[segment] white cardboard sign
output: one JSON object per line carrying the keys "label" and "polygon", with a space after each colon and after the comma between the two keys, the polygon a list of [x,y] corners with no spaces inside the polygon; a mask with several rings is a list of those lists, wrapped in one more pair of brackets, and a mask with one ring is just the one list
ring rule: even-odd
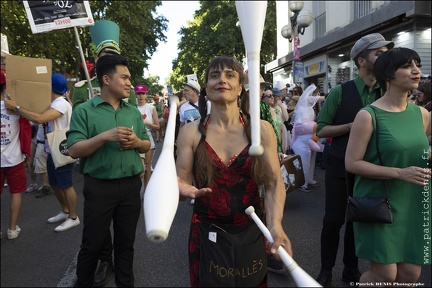
{"label": "white cardboard sign", "polygon": [[89,26],[94,25],[93,17],[90,8],[89,1],[54,1],[46,0],[44,1],[23,1],[26,12],[30,25],[33,34],[68,28],[79,26]]}

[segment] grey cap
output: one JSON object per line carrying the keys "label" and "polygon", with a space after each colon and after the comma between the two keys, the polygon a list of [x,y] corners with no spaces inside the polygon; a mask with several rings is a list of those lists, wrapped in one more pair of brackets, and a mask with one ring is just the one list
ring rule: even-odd
{"label": "grey cap", "polygon": [[392,49],[394,47],[394,43],[391,41],[386,41],[384,37],[381,34],[377,33],[372,33],[374,34],[369,34],[359,39],[352,48],[350,54],[351,59],[355,59],[359,54],[365,50],[378,49],[378,48],[386,46],[388,49]]}
{"label": "grey cap", "polygon": [[281,92],[283,91],[276,89],[278,88],[272,88],[272,92],[274,96],[279,97],[281,97],[283,93]]}

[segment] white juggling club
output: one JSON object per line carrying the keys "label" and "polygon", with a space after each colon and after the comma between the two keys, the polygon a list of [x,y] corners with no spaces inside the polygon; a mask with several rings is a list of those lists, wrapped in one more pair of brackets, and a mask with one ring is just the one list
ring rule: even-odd
{"label": "white juggling club", "polygon": [[166,240],[175,215],[177,210],[179,199],[179,188],[177,180],[177,176],[174,157],[174,150],[176,115],[179,99],[175,96],[171,96],[170,101],[170,111],[162,150],[147,186],[144,195],[144,214],[147,237],[154,242],[162,242]]}
{"label": "white juggling club", "polygon": [[262,155],[263,151],[260,136],[260,108],[259,104],[260,100],[260,51],[266,13],[267,1],[236,1],[236,10],[239,18],[243,39],[247,53],[249,88],[251,127],[251,146],[248,154],[256,156]]}
{"label": "white juggling club", "polygon": [[[277,252],[279,256],[285,265],[288,269],[292,277],[295,282],[297,287],[322,287],[321,285],[301,268],[286,251],[282,246],[279,246]],[[251,216],[254,221],[262,232],[269,242],[274,243],[274,241],[267,227],[263,223],[260,218],[256,215],[255,210],[253,206],[249,206],[245,211],[246,214]]]}
{"label": "white juggling club", "polygon": [[260,95],[260,54],[262,37],[264,28],[264,24],[267,7],[267,1],[236,1],[236,8],[240,23],[240,26],[247,54],[249,86],[249,95],[252,137],[252,143],[248,154],[257,156],[262,154],[265,151],[261,144],[260,107],[259,109]]}

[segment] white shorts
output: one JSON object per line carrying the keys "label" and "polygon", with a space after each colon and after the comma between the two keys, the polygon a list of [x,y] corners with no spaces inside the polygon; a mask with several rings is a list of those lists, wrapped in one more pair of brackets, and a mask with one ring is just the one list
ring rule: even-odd
{"label": "white shorts", "polygon": [[156,145],[154,141],[153,136],[151,132],[152,131],[147,131],[148,136],[149,134],[150,142],[150,150],[152,150],[156,149]]}
{"label": "white shorts", "polygon": [[[148,129],[146,130],[149,137],[150,143],[151,143],[150,150],[154,150],[155,148],[155,144],[152,134],[152,132]],[[145,159],[145,153],[140,153],[140,157],[144,159]]]}
{"label": "white shorts", "polygon": [[45,144],[43,143],[37,143],[37,145],[34,160],[34,173],[38,174],[47,173],[47,155],[45,151]]}

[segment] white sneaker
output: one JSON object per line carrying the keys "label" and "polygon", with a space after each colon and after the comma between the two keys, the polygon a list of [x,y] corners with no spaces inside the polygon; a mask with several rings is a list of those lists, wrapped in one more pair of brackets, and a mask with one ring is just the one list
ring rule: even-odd
{"label": "white sneaker", "polygon": [[308,187],[306,186],[302,186],[298,188],[298,190],[308,193],[312,192],[310,191],[312,190]]}
{"label": "white sneaker", "polygon": [[17,238],[21,231],[21,229],[17,224],[16,226],[16,230],[12,230],[8,229],[7,232],[7,236],[9,240],[11,240]]}
{"label": "white sneaker", "polygon": [[47,220],[49,224],[50,223],[54,223],[66,220],[67,219],[69,214],[68,213],[64,213],[62,210],[60,213],[55,216],[52,217]]}
{"label": "white sneaker", "polygon": [[80,224],[80,221],[78,215],[77,217],[74,221],[72,218],[67,218],[67,220],[65,221],[60,225],[55,228],[54,231],[58,232],[62,232],[67,230]]}
{"label": "white sneaker", "polygon": [[195,201],[195,199],[191,199],[190,201],[190,205],[194,205]]}
{"label": "white sneaker", "polygon": [[25,193],[29,193],[37,190],[38,189],[38,185],[34,183],[32,184],[30,184],[26,190]]}

